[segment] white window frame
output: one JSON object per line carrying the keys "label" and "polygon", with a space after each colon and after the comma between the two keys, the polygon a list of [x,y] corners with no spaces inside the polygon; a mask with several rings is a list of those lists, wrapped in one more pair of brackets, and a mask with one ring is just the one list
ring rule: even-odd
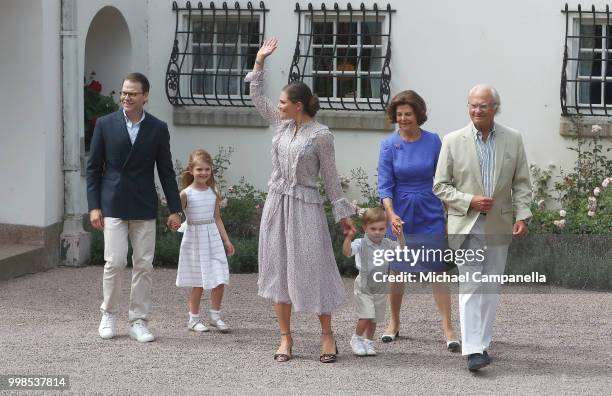
{"label": "white window frame", "polygon": [[[597,25],[602,26],[602,39],[601,47],[593,49],[584,47],[579,48],[580,41],[585,39],[572,38],[568,40],[568,53],[571,58],[579,58],[583,54],[591,54],[589,53],[601,54],[601,75],[597,76],[583,75],[579,75],[579,61],[574,60],[570,61],[567,70],[567,75],[572,79],[581,80],[567,85],[567,97],[571,103],[578,102],[574,104],[580,108],[591,108],[598,113],[604,113],[604,109],[608,110],[612,109],[612,103],[605,105],[605,82],[612,83],[612,76],[605,76],[609,61],[612,62],[612,48],[608,48],[608,37],[612,37],[612,20],[609,26],[605,18],[595,18],[595,20],[583,16],[581,20],[579,17],[574,17],[572,21],[572,32],[571,36],[578,36],[582,35],[580,24],[585,25]],[[585,83],[592,82],[599,82],[601,86],[601,92],[600,103],[591,103],[581,101],[580,86],[584,80]],[[595,57],[592,61],[595,62]]]}
{"label": "white window frame", "polygon": [[[336,55],[338,49],[358,49],[371,49],[374,51],[380,48],[380,56],[384,57],[388,44],[389,37],[381,35],[381,40],[380,44],[371,44],[360,46],[362,22],[377,22],[376,16],[371,15],[367,15],[364,21],[360,12],[354,11],[351,19],[348,14],[342,13],[338,19],[334,13],[328,13],[325,19],[323,13],[315,13],[312,18],[309,14],[304,15],[303,28],[305,30],[301,36],[301,48],[308,49],[308,39],[313,36],[313,41],[310,46],[310,52],[308,55],[312,61],[307,64],[307,69],[305,74],[313,76],[308,78],[311,81],[304,81],[309,85],[314,87],[314,74],[319,74],[323,76],[330,76],[329,71],[314,71],[314,48],[322,48],[336,49]],[[333,39],[337,39],[336,35],[338,30],[337,22],[352,22],[357,23],[357,39],[356,44],[314,44],[314,37],[312,29],[314,23],[333,23]],[[360,58],[356,71],[338,71],[337,66],[338,56],[333,57],[333,70],[331,74],[333,78],[333,94],[337,96],[338,88],[338,78],[344,76],[365,76],[370,75],[382,78],[384,63],[384,58],[380,59],[380,71],[362,71],[361,68],[362,63]],[[351,107],[351,102],[355,102],[354,96],[337,97],[339,96],[323,97],[321,95],[320,100],[326,102],[339,103],[344,102],[345,106]],[[362,97],[360,80],[358,77],[357,82],[357,90],[356,101],[360,104],[376,101],[379,96],[367,97]],[[381,33],[388,31],[388,19],[387,15],[381,13],[378,17],[378,22],[381,23]],[[369,61],[373,63],[374,59]]]}
{"label": "white window frame", "polygon": [[[214,17],[215,26],[213,26],[213,39],[212,43],[193,43],[193,31],[189,36],[189,43],[184,42],[184,37],[179,44],[180,48],[185,48],[186,43],[189,45],[189,51],[192,55],[188,58],[191,63],[188,68],[192,74],[199,72],[212,71],[213,87],[216,87],[216,82],[218,75],[223,77],[223,73],[229,73],[230,69],[217,69],[217,65],[221,56],[217,52],[224,47],[222,43],[217,42],[218,36],[216,26],[219,22],[225,22],[224,13],[217,12],[215,19]],[[240,95],[240,76],[233,76],[237,81],[236,85],[237,89],[235,94],[220,93],[198,94],[191,90],[189,85],[191,82],[185,78],[183,83],[194,98],[198,99],[221,100],[240,100],[245,97],[249,96],[246,92]],[[212,56],[213,64],[205,69],[203,68],[193,68],[194,52],[194,46],[201,48],[210,46],[217,55]],[[191,17],[192,20],[190,25],[189,12],[184,12],[181,18],[183,31],[187,30],[189,26],[193,27],[194,22],[198,22],[200,19],[204,22],[213,22],[213,11],[205,11],[203,14],[192,12]],[[225,46],[230,48],[237,48],[239,52],[235,54],[235,62],[238,67],[241,58],[241,52],[244,49],[248,51],[248,47],[259,48],[262,44],[240,43],[241,37],[240,30],[238,30],[238,46],[231,44]],[[253,14],[257,19],[259,28],[257,34],[262,35],[264,12],[254,10]],[[238,13],[232,10],[228,12],[228,22],[238,23]],[[250,12],[245,11],[241,13],[240,23],[250,22]],[[237,67],[231,69],[234,73],[243,69]],[[245,67],[245,74],[249,72],[253,68]],[[202,74],[203,79],[206,74]]]}

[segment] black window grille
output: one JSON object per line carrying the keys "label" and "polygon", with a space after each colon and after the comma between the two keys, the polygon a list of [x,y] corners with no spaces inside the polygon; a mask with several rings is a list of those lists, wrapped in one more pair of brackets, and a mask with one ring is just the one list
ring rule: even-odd
{"label": "black window grille", "polygon": [[226,106],[243,107],[252,106],[249,96],[249,87],[244,82],[244,77],[253,67],[257,52],[263,41],[264,34],[266,9],[263,1],[259,3],[259,8],[255,9],[250,1],[244,9],[237,1],[231,9],[224,1],[221,7],[216,7],[213,1],[206,9],[200,1],[195,9],[188,0],[182,9],[174,1],[171,8],[175,11],[176,21],[174,42],[166,73],[166,95],[171,104],[177,106]]}
{"label": "black window grille", "polygon": [[336,2],[331,10],[323,4],[316,10],[310,2],[305,10],[297,2],[295,10],[299,14],[298,30],[294,54],[289,75],[289,82],[302,81],[310,85],[315,93],[321,98],[321,107],[326,109],[341,110],[384,111],[389,101],[391,73],[389,64],[391,56],[391,16],[394,11],[389,4],[381,10],[376,3],[369,9],[362,2],[359,9],[353,9],[350,3],[342,10]]}
{"label": "black window grille", "polygon": [[597,11],[594,5],[588,10],[582,10],[581,5],[575,10],[569,10],[567,3],[563,11],[566,18],[566,32],[561,84],[561,106],[563,115],[609,115],[612,111],[612,23],[608,4],[603,11]]}

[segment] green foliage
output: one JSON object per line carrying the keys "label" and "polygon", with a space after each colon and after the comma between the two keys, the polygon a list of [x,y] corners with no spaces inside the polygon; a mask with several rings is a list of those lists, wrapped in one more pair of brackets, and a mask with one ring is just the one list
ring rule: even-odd
{"label": "green foliage", "polygon": [[89,147],[97,118],[116,111],[119,109],[119,105],[115,101],[113,90],[109,95],[102,95],[102,85],[94,79],[95,72],[90,73],[90,81],[84,84],[84,127],[85,145],[88,149]]}
{"label": "green foliage", "polygon": [[[167,232],[169,231],[157,235],[156,241],[154,261],[154,265],[159,266],[174,266],[178,265],[178,254],[183,234],[175,232]],[[162,227],[167,230],[167,227]],[[158,230],[160,227],[158,223]]]}
{"label": "green foliage", "polygon": [[258,271],[257,261],[258,257],[258,238],[232,238],[236,252],[234,256],[228,257],[230,272],[235,273],[250,273]]}
{"label": "green foliage", "polygon": [[341,223],[336,223],[333,214],[331,202],[320,182],[320,187],[319,189],[324,200],[323,206],[326,216],[333,249],[336,262],[340,273],[343,274],[356,274],[357,272],[355,268],[354,259],[347,257],[342,254],[342,246],[344,239],[343,229]]}
{"label": "green foliage", "polygon": [[596,137],[587,142],[582,138],[576,139],[576,147],[568,147],[568,149],[575,152],[577,156],[575,161],[573,170],[566,173],[561,170],[562,181],[555,183],[555,188],[564,207],[571,208],[576,208],[580,207],[579,201],[591,195],[595,187],[600,187],[600,185],[605,178],[612,176],[612,159],[608,153],[612,148],[604,150],[599,138]]}
{"label": "green foliage", "polygon": [[[604,150],[599,138],[595,137],[592,141],[587,142],[581,138],[577,139],[575,147],[567,147],[577,155],[572,171],[561,170],[559,180],[555,181],[551,189],[550,184],[553,175],[551,169],[543,170],[532,164],[531,169],[534,197],[531,207],[534,216],[530,225],[530,230],[535,233],[584,234],[604,235],[609,234],[612,227],[612,161],[609,153],[612,148]],[[547,209],[545,203],[555,197],[561,204],[561,210]],[[606,187],[609,182],[610,186]]]}
{"label": "green foliage", "polygon": [[[529,227],[530,235],[526,238],[515,240],[510,247],[507,272],[516,274],[537,271],[546,275],[550,284],[566,287],[602,290],[612,290],[612,269],[609,251],[612,222],[612,159],[609,153],[612,149],[604,150],[597,135],[592,141],[588,142],[581,138],[577,139],[575,146],[567,148],[576,153],[573,170],[565,171],[561,169],[559,178],[552,183],[552,169],[543,170],[532,164],[531,169],[534,197],[531,207],[533,217]],[[557,200],[561,205],[561,209],[551,209],[546,207],[546,201]],[[593,130],[600,127],[594,126]]]}
{"label": "green foliage", "polygon": [[104,265],[105,262],[104,257],[104,238],[102,232],[92,228],[88,220],[84,224],[84,229],[90,232],[91,236],[91,255],[90,264],[95,265]]}
{"label": "green foliage", "polygon": [[550,187],[550,183],[552,176],[554,165],[549,165],[548,169],[542,169],[538,167],[533,163],[530,167],[532,184],[533,200],[537,203],[542,202],[542,205],[549,200],[553,198],[549,192]]}
{"label": "green foliage", "polygon": [[258,237],[259,226],[261,214],[266,197],[266,193],[256,190],[252,184],[246,182],[242,177],[237,185],[228,186],[224,201],[225,203],[221,210],[221,215],[229,236],[243,239],[256,238]]}
{"label": "green foliage", "polygon": [[223,146],[220,146],[218,151],[213,160],[213,169],[215,177],[217,188],[222,194],[226,191],[227,182],[225,176],[225,172],[229,167],[231,163],[230,159],[235,149],[231,146],[227,148]]}
{"label": "green foliage", "polygon": [[[380,198],[376,186],[371,186],[369,183],[369,178],[367,174],[363,168],[359,167],[359,168],[351,170],[351,177],[355,182],[356,186],[359,188],[363,202],[363,207],[375,207],[380,206]],[[377,175],[374,176],[377,178]]]}

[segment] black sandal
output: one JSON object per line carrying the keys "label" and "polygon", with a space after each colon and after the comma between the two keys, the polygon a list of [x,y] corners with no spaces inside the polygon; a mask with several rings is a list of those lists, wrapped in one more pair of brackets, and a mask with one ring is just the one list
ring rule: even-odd
{"label": "black sandal", "polygon": [[[277,362],[285,362],[289,361],[292,357],[292,344],[289,348],[289,352],[288,354],[282,353],[278,353],[274,354],[274,360]],[[284,336],[288,336],[292,334],[290,333],[282,333],[279,335]]]}
{"label": "black sandal", "polygon": [[[336,362],[337,358],[337,354],[339,354],[337,346],[337,343],[334,339],[335,349],[335,353],[324,353],[320,354],[320,362],[323,363],[332,363]],[[322,335],[332,335],[333,333],[334,332],[331,332],[327,333],[322,333]]]}

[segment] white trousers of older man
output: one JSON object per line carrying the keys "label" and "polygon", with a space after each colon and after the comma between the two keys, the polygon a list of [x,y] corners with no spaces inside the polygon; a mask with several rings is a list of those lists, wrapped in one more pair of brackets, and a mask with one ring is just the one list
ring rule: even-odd
{"label": "white trousers of older man", "polygon": [[466,275],[470,281],[459,284],[459,303],[462,341],[462,354],[467,355],[475,353],[481,353],[489,348],[492,338],[497,306],[499,301],[500,284],[474,281],[483,278],[477,274],[488,275],[500,275],[504,273],[507,256],[508,248],[511,237],[499,235],[485,235],[485,228],[486,216],[480,215],[463,244],[461,249],[469,249],[473,251],[480,249],[484,250],[484,260],[472,260],[458,266],[460,275]]}
{"label": "white trousers of older man", "polygon": [[140,319],[148,321],[151,307],[151,297],[153,262],[155,247],[155,219],[147,220],[123,220],[118,218],[104,217],[104,254],[105,262],[103,280],[103,301],[100,309],[104,312],[115,314],[119,310],[120,299],[124,270],[127,264],[128,246],[128,238],[131,243],[133,252],[132,259],[132,278],[128,318],[130,323]]}

